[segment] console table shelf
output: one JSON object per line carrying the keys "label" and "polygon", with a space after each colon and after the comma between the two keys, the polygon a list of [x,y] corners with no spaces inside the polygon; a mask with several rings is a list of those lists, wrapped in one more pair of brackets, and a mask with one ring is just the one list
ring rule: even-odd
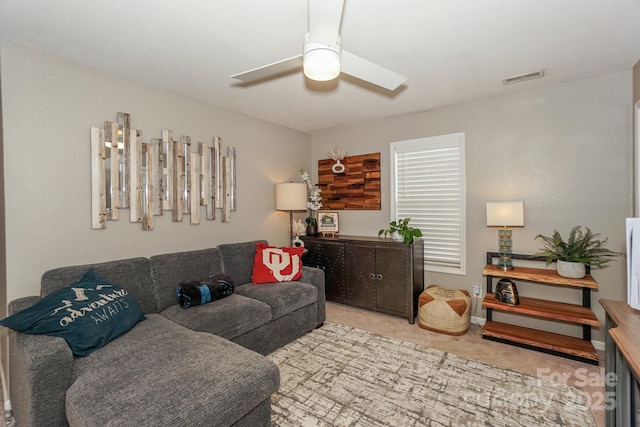
{"label": "console table shelf", "polygon": [[571,304],[525,297],[520,297],[520,304],[516,306],[509,305],[501,302],[495,299],[494,295],[487,294],[484,298],[482,307],[525,314],[533,316],[593,326],[599,326],[599,321],[591,308]]}
{"label": "console table shelf", "polygon": [[[598,288],[598,284],[589,273],[582,279],[563,278],[555,270],[526,267],[517,267],[512,270],[503,270],[492,264],[492,260],[498,257],[497,253],[487,252],[487,264],[483,270],[483,274],[486,278],[486,293],[481,306],[487,310],[487,321],[483,329],[483,338],[533,349],[597,365],[599,357],[591,342],[591,327],[599,325],[599,321],[591,308],[591,299],[590,290]],[[573,304],[520,296],[518,305],[509,305],[496,300],[493,291],[493,278],[505,278],[526,281],[528,285],[551,285],[576,288],[582,291],[582,304]],[[582,326],[583,335],[582,339],[566,335],[498,322],[492,320],[493,310],[535,317],[555,321],[566,322]],[[527,255],[514,254],[512,259],[544,261],[544,258],[533,258]]]}
{"label": "console table shelf", "polygon": [[589,273],[584,278],[578,279],[567,278],[559,275],[555,270],[524,267],[518,267],[512,270],[505,271],[492,264],[487,264],[483,270],[483,275],[490,275],[513,279],[543,283],[551,285],[556,285],[595,289],[598,289],[598,284]]}
{"label": "console table shelf", "polygon": [[598,363],[598,354],[591,343],[582,339],[540,330],[529,328],[493,321],[487,321],[483,329],[483,338],[489,339],[510,344],[514,344],[528,348],[540,349],[555,354],[561,354],[571,358],[579,359],[585,361],[596,364]]}

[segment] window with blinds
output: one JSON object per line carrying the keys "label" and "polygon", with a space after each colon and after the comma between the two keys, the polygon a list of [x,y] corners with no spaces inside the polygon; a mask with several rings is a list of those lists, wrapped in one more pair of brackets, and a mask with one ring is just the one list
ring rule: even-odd
{"label": "window with blinds", "polygon": [[465,189],[464,166],[464,132],[446,135],[395,142],[391,143],[391,193],[391,219],[411,218],[410,225],[421,229],[423,234],[425,270],[457,274],[465,274]]}

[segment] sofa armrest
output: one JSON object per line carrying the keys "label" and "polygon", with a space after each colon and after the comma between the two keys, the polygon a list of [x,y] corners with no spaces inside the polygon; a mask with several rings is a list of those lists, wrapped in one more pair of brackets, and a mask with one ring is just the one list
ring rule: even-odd
{"label": "sofa armrest", "polygon": [[33,305],[41,299],[40,297],[36,296],[27,296],[29,297],[24,297],[11,301],[8,306],[8,315],[12,315],[16,313]]}
{"label": "sofa armrest", "polygon": [[[59,337],[26,334],[12,330],[9,334],[9,358],[10,396],[13,411],[17,425],[41,425],[56,426],[67,425],[65,410],[65,395],[73,380],[73,367],[74,357],[65,340]],[[27,297],[12,301],[9,305],[9,312],[14,313],[32,305],[40,297]]]}
{"label": "sofa armrest", "polygon": [[299,280],[317,287],[318,293],[318,297],[317,304],[318,308],[317,319],[317,325],[320,326],[326,319],[326,312],[325,281],[325,275],[324,270],[315,267],[303,266],[302,269],[302,278]]}

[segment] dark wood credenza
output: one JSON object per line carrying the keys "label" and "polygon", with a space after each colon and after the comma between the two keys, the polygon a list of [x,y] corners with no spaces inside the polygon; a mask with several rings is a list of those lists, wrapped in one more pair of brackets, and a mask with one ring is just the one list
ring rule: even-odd
{"label": "dark wood credenza", "polygon": [[424,242],[418,238],[410,245],[384,238],[353,236],[319,237],[302,236],[305,246],[308,251],[303,257],[303,264],[323,269],[325,273],[325,291],[327,300],[408,318],[409,323],[413,323],[418,309],[418,298],[424,287]]}
{"label": "dark wood credenza", "polygon": [[639,411],[640,393],[640,311],[632,309],[626,302],[607,300],[599,300],[606,313],[605,360],[606,377],[605,382],[606,423],[607,427],[636,427],[640,421]]}

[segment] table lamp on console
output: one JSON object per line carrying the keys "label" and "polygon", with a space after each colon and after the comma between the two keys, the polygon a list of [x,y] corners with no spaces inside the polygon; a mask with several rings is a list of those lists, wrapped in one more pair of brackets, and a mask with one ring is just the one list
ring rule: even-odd
{"label": "table lamp on console", "polygon": [[276,184],[276,210],[282,210],[289,211],[290,215],[289,228],[289,244],[293,245],[293,211],[300,210],[298,211],[307,210],[307,186],[303,183],[297,183],[289,182]]}
{"label": "table lamp on console", "polygon": [[512,254],[512,227],[524,227],[524,201],[511,201],[509,202],[486,202],[487,224],[488,227],[498,227],[498,237],[499,247],[498,251],[499,257],[497,268],[504,270],[510,270],[514,269],[511,256]]}

